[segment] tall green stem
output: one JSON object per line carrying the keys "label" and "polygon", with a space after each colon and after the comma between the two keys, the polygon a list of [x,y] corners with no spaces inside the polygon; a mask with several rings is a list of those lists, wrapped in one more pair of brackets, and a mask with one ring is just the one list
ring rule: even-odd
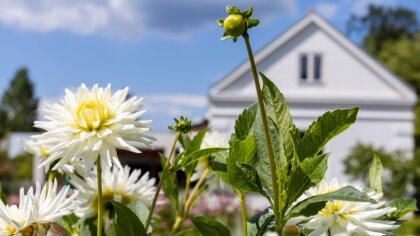
{"label": "tall green stem", "polygon": [[166,161],[160,180],[153,199],[152,204],[149,211],[148,217],[146,221],[145,227],[146,231],[147,232],[150,225],[151,219],[154,212],[154,209],[156,205],[157,199],[159,195],[161,189],[163,185],[163,182],[170,165],[170,161],[174,152],[176,145],[177,142],[181,134],[182,133],[178,132],[173,142],[170,153]]}
{"label": "tall green stem", "polygon": [[265,137],[266,144],[267,148],[271,174],[272,179],[274,208],[275,224],[276,231],[280,236],[282,231],[281,227],[280,218],[280,213],[279,190],[278,185],[276,165],[272,145],[271,137],[269,131],[265,109],[259,80],[255,63],[251,47],[249,40],[249,36],[247,34],[243,36],[246,46],[250,63],[255,85],[257,94],[259,107],[261,115]]}
{"label": "tall green stem", "polygon": [[102,170],[100,157],[98,157],[97,164],[97,176],[98,194],[98,210],[97,229],[97,236],[101,236],[102,234],[102,227],[103,209],[103,205],[102,186]]}
{"label": "tall green stem", "polygon": [[244,193],[240,191],[237,191],[237,193],[241,209],[242,220],[243,230],[243,235],[246,236],[248,235],[247,228],[247,213],[246,209]]}

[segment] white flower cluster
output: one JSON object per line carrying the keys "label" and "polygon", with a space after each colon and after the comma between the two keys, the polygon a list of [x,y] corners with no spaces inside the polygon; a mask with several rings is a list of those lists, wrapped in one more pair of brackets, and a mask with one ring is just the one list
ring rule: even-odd
{"label": "white flower cluster", "polygon": [[[116,200],[124,205],[138,199],[149,206],[155,192],[154,181],[147,173],[141,176],[141,170],[132,170],[128,167],[122,167],[117,155],[117,149],[122,149],[137,153],[141,152],[130,143],[138,142],[150,145],[154,138],[147,135],[151,121],[138,119],[146,112],[142,108],[142,99],[135,97],[128,98],[128,88],[118,90],[115,94],[111,94],[111,85],[101,89],[96,83],[90,91],[83,83],[78,89],[76,93],[66,90],[66,96],[59,104],[47,105],[45,121],[36,121],[35,126],[46,131],[42,134],[33,136],[32,140],[23,144],[26,150],[43,159],[39,167],[44,166],[46,173],[50,170],[70,174],[72,184],[79,190],[70,195],[69,185],[57,193],[57,181],[49,182],[41,189],[38,182],[35,194],[31,187],[26,194],[21,188],[19,206],[0,203],[0,235],[39,236],[46,235],[51,223],[66,215],[76,213],[82,220],[96,215],[98,201],[97,172],[93,166],[95,162],[99,161],[103,167],[102,178],[103,200]],[[78,176],[82,172],[83,178]]]}
{"label": "white flower cluster", "polygon": [[68,186],[64,187],[59,191],[57,192],[58,185],[56,181],[46,183],[43,187],[37,182],[36,187],[35,194],[32,187],[25,193],[23,188],[20,189],[20,202],[19,206],[15,205],[4,205],[4,203],[0,201],[0,235],[10,236],[15,235],[21,236],[32,235],[44,236],[50,227],[50,224],[56,221],[63,216],[71,214],[78,207],[77,200],[78,192],[72,192]]}
{"label": "white flower cluster", "polygon": [[[378,219],[396,210],[396,208],[384,207],[385,202],[380,200],[382,197],[382,193],[368,192],[368,196],[372,199],[377,201],[377,203],[344,201],[336,200],[327,202],[325,207],[315,215],[308,217],[302,216],[290,219],[287,225],[293,225],[297,224],[306,229],[313,230],[308,236],[324,236],[333,235],[337,236],[360,235],[370,235],[375,236],[388,235],[387,231],[396,229],[400,226],[391,221],[382,221]],[[339,184],[337,180],[333,179],[330,183],[322,180],[318,187],[314,187],[308,190],[303,196],[300,201],[313,196],[333,192],[347,185]]]}
{"label": "white flower cluster", "polygon": [[[107,167],[103,168],[102,177],[103,198],[106,200],[113,200],[122,203],[126,205],[135,200],[139,200],[148,207],[150,205],[156,190],[154,186],[155,180],[154,178],[149,178],[149,173],[147,172],[141,176],[141,170],[132,170],[130,175],[130,169],[127,165],[122,170],[115,166],[111,168]],[[97,178],[96,169],[94,169],[89,177],[83,179],[76,175],[75,174],[71,175],[70,181],[80,192],[80,207],[75,212],[78,217],[84,219],[97,215],[97,209],[98,194],[97,185]]]}

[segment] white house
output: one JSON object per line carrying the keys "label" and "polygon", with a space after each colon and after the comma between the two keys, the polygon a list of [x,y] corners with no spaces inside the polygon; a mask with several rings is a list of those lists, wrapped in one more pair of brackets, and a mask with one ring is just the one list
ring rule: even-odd
{"label": "white house", "polygon": [[[377,147],[383,147],[387,150],[400,150],[411,153],[413,146],[414,117],[413,106],[416,101],[416,96],[412,89],[400,79],[386,69],[347,38],[315,12],[311,12],[261,50],[255,54],[256,67],[269,77],[279,88],[286,97],[295,123],[300,130],[304,131],[312,121],[325,112],[333,109],[359,106],[360,110],[355,124],[330,142],[325,148],[325,152],[331,152],[329,167],[327,178],[335,177],[345,181],[342,161],[351,148],[357,143],[371,144]],[[240,112],[257,99],[249,63],[246,61],[217,83],[210,90],[209,95],[210,105],[208,115],[210,125],[213,129],[225,132],[232,132],[234,121]]]}

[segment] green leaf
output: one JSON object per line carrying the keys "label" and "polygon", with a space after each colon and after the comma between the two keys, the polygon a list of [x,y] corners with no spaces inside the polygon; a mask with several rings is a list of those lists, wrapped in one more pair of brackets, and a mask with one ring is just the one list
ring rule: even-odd
{"label": "green leaf", "polygon": [[[258,112],[254,127],[254,134],[257,147],[257,160],[255,166],[257,172],[261,180],[262,185],[269,191],[273,192],[272,185],[271,169],[268,155],[268,151],[266,143],[264,131],[260,112]],[[280,141],[279,133],[273,121],[269,118],[268,122],[273,148],[275,159],[279,163],[281,153],[284,154],[284,150],[282,148]]]}
{"label": "green leaf", "polygon": [[207,131],[207,129],[204,129],[196,134],[188,145],[188,146],[185,147],[184,155],[187,156],[192,153],[200,149],[201,145],[202,142]]}
{"label": "green leaf", "polygon": [[2,187],[2,186],[0,182],[0,199],[6,206],[7,202],[7,199]]}
{"label": "green leaf", "polygon": [[[178,199],[179,195],[178,182],[176,171],[171,171],[164,177],[160,177],[165,179],[163,179],[163,188],[165,196],[166,196],[171,204],[174,208],[174,209],[178,209],[178,205],[179,203]],[[166,157],[164,155],[160,154],[162,166],[164,166],[166,161]]]}
{"label": "green leaf", "polygon": [[261,77],[263,82],[263,87],[264,101],[266,105],[267,115],[269,117],[274,121],[279,130],[284,147],[285,152],[288,160],[292,160],[294,155],[293,142],[291,132],[297,132],[294,124],[286,101],[283,95],[271,80],[268,79],[264,74],[260,72]]}
{"label": "green leaf", "polygon": [[247,223],[248,227],[248,236],[263,236],[267,230],[273,227],[274,223],[274,214],[271,208],[266,208],[266,209],[258,213],[249,219]]}
{"label": "green leaf", "polygon": [[300,202],[292,208],[288,214],[289,219],[293,217],[300,216],[310,216],[315,214],[325,207],[325,203],[328,201],[335,200],[349,201],[356,202],[367,202],[376,203],[376,201],[370,198],[366,193],[362,192],[351,186],[346,186],[334,192],[313,196],[304,200]]}
{"label": "green leaf", "polygon": [[247,28],[249,29],[258,25],[260,22],[258,19],[248,19],[246,20],[247,24]]}
{"label": "green leaf", "polygon": [[311,158],[306,158],[300,165],[301,168],[304,173],[309,177],[311,182],[315,185],[316,185],[321,181],[327,170],[328,166],[328,157],[329,155],[330,154],[326,153],[319,156]]}
{"label": "green leaf", "polygon": [[248,18],[252,15],[253,9],[253,7],[252,7],[250,8],[249,8],[243,12],[242,12],[241,16],[242,14],[243,18]]}
{"label": "green leaf", "polygon": [[223,41],[231,38],[231,34],[230,36],[229,34],[225,32],[222,36],[220,40],[222,40]]}
{"label": "green leaf", "polygon": [[305,159],[302,163],[300,163],[296,170],[292,173],[289,181],[288,182],[288,198],[287,207],[292,203],[298,199],[303,193],[311,187],[318,184],[322,179],[328,167],[328,154],[324,154],[319,156]]}
{"label": "green leaf", "polygon": [[[135,213],[139,220],[144,224],[146,223],[149,212],[149,210],[147,206],[142,202],[139,200],[135,200],[126,206],[131,210],[131,211]],[[148,233],[152,233],[152,227],[149,227],[147,234]]]}
{"label": "green leaf", "polygon": [[298,148],[298,152],[299,160],[302,161],[306,158],[314,156],[321,152],[324,147],[327,143],[331,139],[345,130],[349,127],[355,122],[356,118],[359,109],[360,108],[356,107],[351,109],[330,111],[325,113],[310,125],[303,138]]}
{"label": "green leaf", "polygon": [[412,212],[418,211],[418,209],[416,205],[416,200],[414,199],[398,199],[391,201],[388,205],[388,207],[394,207],[398,209],[392,212],[387,215],[386,220],[388,220],[392,221],[397,220],[409,213]]}
{"label": "green leaf", "polygon": [[209,217],[205,216],[199,216],[191,218],[191,220],[197,230],[204,236],[230,236],[231,234],[228,228],[219,222]]}
{"label": "green leaf", "polygon": [[208,157],[218,152],[224,151],[228,149],[226,148],[206,148],[204,149],[198,150],[184,157],[183,158],[181,162],[181,166],[185,166],[191,164],[199,159],[203,157]]}
{"label": "green leaf", "polygon": [[135,213],[129,208],[115,201],[108,201],[108,203],[114,210],[115,215],[114,224],[114,229],[117,236],[147,236],[146,231],[142,223]]}
{"label": "green leaf", "polygon": [[374,156],[372,162],[372,164],[369,171],[369,177],[370,187],[381,193],[382,193],[382,185],[383,167],[379,156],[375,155]]}
{"label": "green leaf", "polygon": [[258,109],[258,103],[255,103],[243,110],[243,111],[238,117],[235,122],[234,130],[235,130],[234,134],[233,134],[231,139],[230,142],[231,146],[237,140],[244,140],[250,136],[253,132],[253,128],[256,117],[256,116]]}
{"label": "green leaf", "polygon": [[216,153],[215,154],[210,160],[210,165],[213,172],[213,173],[228,185],[230,186],[231,185],[229,179],[227,171],[227,165],[226,163],[229,153],[228,151],[224,151]]}
{"label": "green leaf", "polygon": [[238,190],[245,192],[259,192],[261,189],[261,184],[258,176],[256,171],[253,166],[255,162],[256,149],[256,145],[253,136],[251,136],[246,139],[242,141],[236,141],[231,148],[227,162],[227,170],[229,181],[232,187]]}
{"label": "green leaf", "polygon": [[182,147],[185,149],[190,145],[191,141],[191,139],[189,135],[184,133],[181,133],[180,138],[179,136],[179,141]]}
{"label": "green leaf", "polygon": [[62,218],[58,220],[58,224],[70,235],[73,231],[75,229],[75,225],[78,223],[79,219],[73,212],[72,214],[63,216]]}
{"label": "green leaf", "polygon": [[224,20],[223,19],[220,19],[216,20],[216,23],[221,27],[223,27],[223,24]]}

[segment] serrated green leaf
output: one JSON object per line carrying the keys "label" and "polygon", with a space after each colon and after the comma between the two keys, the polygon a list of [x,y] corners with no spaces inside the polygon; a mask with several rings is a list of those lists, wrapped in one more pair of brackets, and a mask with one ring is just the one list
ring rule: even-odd
{"label": "serrated green leaf", "polygon": [[355,107],[356,108],[341,110],[342,109],[327,112],[321,116],[309,126],[299,146],[298,151],[299,160],[303,161],[305,158],[314,156],[321,152],[324,147],[328,141],[348,128],[355,122],[356,118],[359,108]]}
{"label": "serrated green leaf", "polygon": [[272,210],[269,209],[271,208],[266,208],[266,209],[258,213],[249,219],[247,223],[248,227],[248,236],[263,236],[267,231],[270,227],[270,225],[273,226],[274,224],[274,214]]}
{"label": "serrated green leaf", "polygon": [[292,159],[293,151],[293,146],[289,131],[295,128],[288,106],[283,94],[279,90],[271,80],[267,78],[264,74],[260,72],[261,77],[263,82],[263,87],[262,91],[264,95],[264,101],[266,105],[267,115],[269,117],[272,119],[279,129],[284,140],[284,144],[286,145],[287,155],[289,160]]}
{"label": "serrated green leaf", "polygon": [[[147,206],[142,202],[139,200],[135,200],[133,201],[127,205],[128,208],[134,212],[142,223],[144,224],[146,223],[149,212],[149,210]],[[148,232],[146,233],[151,234],[152,232],[152,227],[149,227]]]}
{"label": "serrated green leaf", "polygon": [[327,201],[336,200],[348,201],[357,202],[367,202],[376,203],[376,201],[370,198],[366,193],[362,192],[351,186],[346,186],[341,188],[334,192],[313,196],[302,201],[297,204],[292,208],[288,214],[289,219],[293,217],[300,216],[310,216],[315,214],[324,207]]}
{"label": "serrated green leaf", "polygon": [[379,156],[375,155],[374,155],[371,166],[369,170],[369,177],[370,187],[381,193],[382,193],[382,185],[383,167]]}
{"label": "serrated green leaf", "polygon": [[258,176],[256,171],[253,166],[255,162],[256,152],[256,145],[253,136],[251,136],[246,139],[242,141],[235,142],[229,153],[229,157],[227,161],[227,172],[230,184],[234,188],[243,192],[259,192],[261,189],[261,184]]}
{"label": "serrated green leaf", "polygon": [[111,206],[114,210],[115,216],[114,224],[114,228],[116,236],[147,236],[146,231],[142,223],[135,213],[129,208],[125,206],[120,203],[110,200],[112,201],[108,201],[107,205]]}
{"label": "serrated green leaf", "polygon": [[231,234],[228,228],[216,220],[206,216],[199,216],[191,218],[191,220],[196,229],[200,232],[201,235],[206,236],[230,236]]}
{"label": "serrated green leaf", "polygon": [[418,210],[416,203],[417,204],[415,199],[397,199],[392,201],[387,205],[390,207],[394,207],[398,209],[392,212],[387,215],[386,220],[394,221],[399,219],[411,212],[419,211]]}
{"label": "serrated green leaf", "polygon": [[243,110],[236,120],[235,123],[234,129],[235,131],[231,138],[230,142],[231,146],[236,140],[244,140],[250,136],[253,132],[253,128],[258,108],[258,103],[255,103]]}
{"label": "serrated green leaf", "polygon": [[[257,146],[257,161],[255,167],[260,178],[262,184],[266,189],[272,193],[273,190],[272,185],[272,180],[270,162],[269,162],[267,145],[266,144],[265,135],[262,122],[261,113],[257,111],[257,117],[255,121],[254,129],[254,133],[255,139]],[[280,141],[280,135],[278,130],[272,119],[268,119],[268,124],[269,130],[273,146],[274,155],[277,167],[282,167],[279,164],[281,159],[286,159],[281,157],[281,155],[284,155],[283,147]]]}

